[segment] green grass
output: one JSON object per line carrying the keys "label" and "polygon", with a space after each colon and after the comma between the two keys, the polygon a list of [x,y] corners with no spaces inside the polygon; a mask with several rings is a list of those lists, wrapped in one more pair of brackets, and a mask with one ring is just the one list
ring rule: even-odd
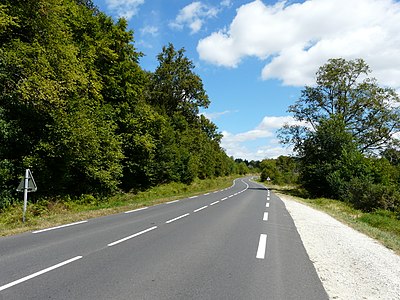
{"label": "green grass", "polygon": [[108,215],[138,208],[155,205],[173,200],[180,199],[228,187],[232,185],[232,181],[237,177],[224,177],[214,179],[196,180],[190,185],[179,183],[172,183],[158,186],[148,190],[134,194],[128,193],[118,194],[112,197],[103,199],[97,199],[90,195],[84,195],[78,199],[73,201],[69,199],[57,199],[43,200],[33,204],[28,204],[25,223],[22,222],[22,204],[18,203],[0,212],[0,236],[6,236],[34,230],[41,229],[101,216]]}
{"label": "green grass", "polygon": [[364,212],[354,208],[351,204],[336,200],[324,198],[310,199],[298,196],[300,195],[304,195],[304,192],[294,187],[287,186],[283,187],[277,186],[273,186],[272,189],[279,193],[290,196],[290,199],[292,199],[327,213],[338,220],[378,241],[385,246],[400,255],[400,220],[396,213],[384,210],[378,210],[371,212]]}

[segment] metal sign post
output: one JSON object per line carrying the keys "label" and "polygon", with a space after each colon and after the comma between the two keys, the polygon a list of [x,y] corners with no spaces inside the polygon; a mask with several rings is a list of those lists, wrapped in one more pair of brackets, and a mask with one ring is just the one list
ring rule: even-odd
{"label": "metal sign post", "polygon": [[37,191],[37,187],[32,175],[31,171],[28,169],[26,169],[24,178],[21,181],[17,189],[17,191],[25,193],[24,194],[23,214],[23,222],[25,222],[25,217],[27,208],[28,192],[33,192]]}

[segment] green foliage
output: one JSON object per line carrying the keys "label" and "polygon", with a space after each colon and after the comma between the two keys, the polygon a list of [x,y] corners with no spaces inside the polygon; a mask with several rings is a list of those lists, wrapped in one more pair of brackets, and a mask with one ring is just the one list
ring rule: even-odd
{"label": "green foliage", "polygon": [[190,120],[196,119],[199,112],[199,107],[208,107],[209,103],[208,97],[205,91],[200,77],[193,72],[194,66],[192,62],[184,56],[185,49],[176,50],[171,43],[167,46],[163,47],[162,51],[158,56],[159,65],[155,71],[151,76],[151,80],[149,89],[150,95],[150,102],[161,109],[166,113],[171,116],[177,111]]}
{"label": "green foliage", "polygon": [[169,182],[191,183],[198,178],[202,179],[228,175],[235,171],[233,162],[220,147],[221,134],[212,122],[199,114],[199,107],[208,107],[209,101],[200,77],[193,72],[194,65],[184,54],[184,49],[176,50],[172,44],[164,47],[158,57],[159,66],[153,73],[142,70],[138,63],[143,54],[135,50],[133,32],[127,30],[127,22],[123,19],[116,21],[98,10],[90,0],[4,0],[0,7],[0,209],[13,203],[19,175],[28,167],[33,171],[39,189],[30,199],[39,203],[42,199],[72,196],[76,200],[83,194],[100,199],[119,190],[134,191]]}
{"label": "green foliage", "polygon": [[[341,160],[344,153],[354,153],[354,149],[351,135],[345,131],[344,123],[339,119],[330,119],[324,120],[316,127],[316,132],[310,132],[307,139],[305,139],[300,151],[300,179],[305,188],[310,191],[315,195],[322,196],[334,196],[336,188],[338,186],[337,178],[333,174],[336,170],[336,166]],[[349,166],[352,173],[355,170]]]}
{"label": "green foliage", "polygon": [[382,209],[389,210],[393,211],[400,206],[400,193],[397,187],[392,185],[377,184],[362,178],[353,177],[350,181],[348,187],[348,192],[346,200],[353,204],[355,208],[361,209],[365,211],[372,211],[378,209]]}
{"label": "green foliage", "polygon": [[386,210],[384,210],[378,209],[373,212],[368,214],[364,214],[356,220],[360,222],[366,223],[374,227],[379,228],[387,232],[392,232],[398,236],[400,236],[400,221],[393,213]]}
{"label": "green foliage", "polygon": [[296,159],[292,157],[284,156],[280,156],[276,159],[266,159],[260,162],[261,173],[260,180],[266,182],[268,177],[270,179],[270,183],[278,185],[289,184],[293,184],[297,183],[298,177],[298,163]]}
{"label": "green foliage", "polygon": [[303,141],[311,131],[315,131],[321,121],[332,118],[341,119],[347,132],[351,134],[359,150],[364,153],[379,149],[385,148],[393,142],[393,134],[399,130],[400,121],[399,106],[400,99],[394,89],[380,87],[374,78],[366,77],[370,72],[368,65],[361,59],[347,61],[343,59],[330,59],[327,64],[318,69],[315,87],[306,86],[302,92],[300,99],[293,105],[289,106],[289,112],[293,113],[295,119],[308,125],[286,125],[280,131],[281,140],[285,143],[293,143],[296,150],[301,150]]}
{"label": "green foliage", "polygon": [[[300,159],[300,181],[304,188],[314,197],[330,197],[352,203],[355,207],[367,211],[371,211],[376,209],[397,210],[399,206],[399,185],[398,152],[392,147],[398,143],[392,135],[399,130],[400,116],[396,103],[400,101],[398,96],[393,89],[379,87],[374,79],[368,78],[361,80],[361,77],[368,75],[370,70],[363,60],[348,61],[341,59],[332,59],[317,71],[317,87],[307,87],[303,90],[301,98],[293,105],[288,110],[293,113],[296,120],[308,123],[304,125],[285,126],[280,132],[283,142],[293,142]],[[383,158],[376,158],[376,149],[383,149]]]}

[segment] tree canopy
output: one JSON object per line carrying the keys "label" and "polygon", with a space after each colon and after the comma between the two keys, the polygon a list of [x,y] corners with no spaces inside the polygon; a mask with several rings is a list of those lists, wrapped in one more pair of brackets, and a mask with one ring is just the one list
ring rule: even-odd
{"label": "tree canopy", "polygon": [[350,133],[362,152],[371,152],[385,148],[396,141],[394,134],[400,130],[400,120],[399,107],[400,99],[394,89],[378,85],[376,79],[368,77],[371,71],[363,59],[349,60],[340,59],[330,59],[324,66],[320,67],[316,75],[316,86],[306,86],[302,91],[301,96],[294,105],[290,106],[288,111],[293,114],[294,119],[306,125],[287,125],[281,130],[280,135],[284,143],[293,143],[296,150],[300,150],[304,138],[316,129],[322,120],[335,119],[342,121],[346,131]]}
{"label": "tree canopy", "polygon": [[159,65],[154,72],[146,72],[138,65],[142,54],[134,47],[134,32],[127,29],[127,23],[125,19],[114,20],[97,9],[90,0],[4,0],[0,7],[0,208],[13,201],[20,174],[24,174],[24,168],[30,167],[40,188],[34,197],[79,196],[83,194],[108,195],[120,190],[136,190],[171,181],[191,182],[196,178],[205,178],[228,175],[237,170],[233,159],[228,157],[220,146],[221,135],[213,122],[199,115],[199,108],[208,106],[210,102],[200,77],[194,73],[194,65],[185,55],[185,49],[175,49],[172,44],[165,46],[157,57]]}
{"label": "tree canopy", "polygon": [[294,105],[289,107],[289,112],[293,113],[294,119],[303,125],[286,125],[279,131],[283,143],[292,143],[299,158],[299,181],[311,196],[327,196],[351,202],[357,207],[367,210],[379,208],[395,210],[400,208],[398,152],[396,148],[398,141],[395,134],[399,132],[400,127],[399,97],[393,89],[379,86],[376,80],[367,76],[370,72],[368,65],[361,59],[348,61],[343,59],[331,59],[317,71],[316,85],[312,87],[306,86],[303,90],[301,96]]}

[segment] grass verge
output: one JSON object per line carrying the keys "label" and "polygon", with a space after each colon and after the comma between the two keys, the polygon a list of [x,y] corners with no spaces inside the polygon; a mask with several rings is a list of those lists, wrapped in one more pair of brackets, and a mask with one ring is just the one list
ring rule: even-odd
{"label": "grass verge", "polygon": [[336,200],[323,198],[311,199],[304,198],[298,196],[302,194],[302,192],[294,187],[284,186],[268,186],[278,194],[283,194],[291,199],[325,212],[345,224],[363,233],[376,240],[399,255],[400,255],[400,221],[397,216],[396,213],[384,210],[378,210],[368,213],[354,208],[351,204]]}
{"label": "grass verge", "polygon": [[147,206],[151,206],[208,192],[213,191],[231,186],[233,180],[237,177],[224,177],[220,178],[201,180],[195,180],[192,184],[188,185],[180,183],[171,183],[155,187],[146,191],[135,194],[126,193],[113,196],[109,198],[97,199],[90,195],[84,195],[77,200],[63,199],[57,199],[43,200],[33,204],[28,204],[25,223],[22,222],[22,204],[20,203],[9,207],[0,213],[0,236],[6,236],[60,225],[117,213]]}

